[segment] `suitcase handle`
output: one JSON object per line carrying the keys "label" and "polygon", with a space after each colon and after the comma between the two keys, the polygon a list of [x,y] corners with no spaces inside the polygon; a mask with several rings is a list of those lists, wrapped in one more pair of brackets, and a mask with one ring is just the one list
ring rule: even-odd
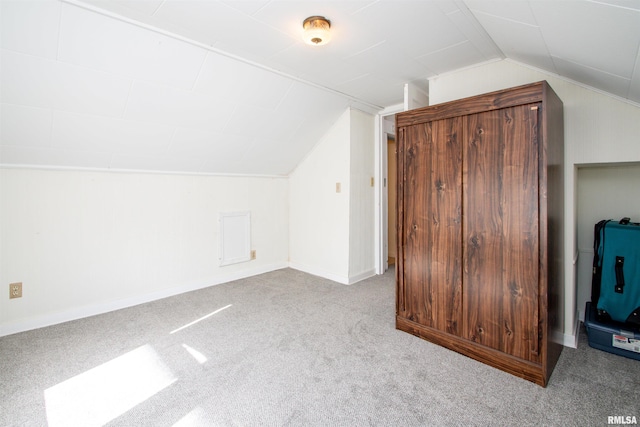
{"label": "suitcase handle", "polygon": [[625,285],[624,278],[623,269],[624,261],[624,257],[616,256],[615,264],[615,268],[616,284],[614,287],[614,291],[617,293],[623,293],[624,285]]}
{"label": "suitcase handle", "polygon": [[630,218],[629,217],[626,217],[622,218],[619,222],[619,224],[624,225],[625,225],[629,224],[630,220]]}

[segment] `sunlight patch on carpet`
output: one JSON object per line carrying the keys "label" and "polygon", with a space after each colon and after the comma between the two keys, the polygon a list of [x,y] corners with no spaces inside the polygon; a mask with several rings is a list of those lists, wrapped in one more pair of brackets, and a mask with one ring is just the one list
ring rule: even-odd
{"label": "sunlight patch on carpet", "polygon": [[178,421],[171,427],[189,427],[203,425],[209,425],[211,424],[204,410],[199,407],[197,407],[191,411]]}
{"label": "sunlight patch on carpet", "polygon": [[195,349],[191,347],[186,344],[182,344],[182,346],[190,355],[195,358],[197,362],[201,364],[205,363],[208,359],[205,355]]}
{"label": "sunlight patch on carpet", "polygon": [[230,304],[226,306],[212,312],[204,316],[189,323],[170,332],[170,334],[173,334],[187,328],[196,324],[222,311],[232,306],[232,304]]}
{"label": "sunlight patch on carpet", "polygon": [[169,368],[161,361],[159,356],[151,346],[145,345],[67,380],[49,388],[44,391],[48,424],[50,427],[63,426],[92,426],[103,425],[123,414],[167,387],[177,380]]}

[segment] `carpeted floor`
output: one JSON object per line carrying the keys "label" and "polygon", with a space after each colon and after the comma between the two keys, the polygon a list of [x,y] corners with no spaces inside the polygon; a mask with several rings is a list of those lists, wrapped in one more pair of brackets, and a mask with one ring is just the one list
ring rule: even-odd
{"label": "carpeted floor", "polygon": [[285,269],[98,316],[0,338],[0,425],[5,426],[286,426],[517,426],[607,426],[609,416],[635,416],[640,423],[640,362],[589,348],[582,330],[578,349],[565,348],[546,389],[394,329],[394,271],[348,286],[342,285],[294,270]]}

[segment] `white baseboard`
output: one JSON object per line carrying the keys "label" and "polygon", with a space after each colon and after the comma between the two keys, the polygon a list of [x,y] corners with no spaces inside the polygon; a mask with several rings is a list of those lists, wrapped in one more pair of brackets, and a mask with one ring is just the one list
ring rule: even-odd
{"label": "white baseboard", "polygon": [[375,267],[374,269],[369,270],[354,276],[350,276],[349,279],[349,283],[347,284],[353,284],[371,277],[372,277],[376,275]]}
{"label": "white baseboard", "polygon": [[293,269],[297,270],[317,276],[343,284],[349,284],[349,277],[340,275],[315,267],[295,262],[289,262],[289,267]]}
{"label": "white baseboard", "polygon": [[277,270],[289,267],[286,262],[281,262],[248,269],[216,277],[206,282],[194,283],[161,290],[147,294],[130,297],[112,301],[101,302],[56,313],[51,313],[5,324],[0,326],[0,337],[26,331],[40,328],[109,312],[169,297],[196,290]]}
{"label": "white baseboard", "polygon": [[289,267],[293,269],[301,271],[346,285],[350,285],[376,275],[376,270],[374,268],[353,276],[344,276],[329,272],[320,268],[294,262],[289,262]]}
{"label": "white baseboard", "polygon": [[580,320],[576,319],[572,329],[573,334],[566,334],[559,331],[554,331],[552,334],[552,339],[553,341],[561,344],[566,347],[573,348],[577,348],[578,346],[579,328],[580,324]]}

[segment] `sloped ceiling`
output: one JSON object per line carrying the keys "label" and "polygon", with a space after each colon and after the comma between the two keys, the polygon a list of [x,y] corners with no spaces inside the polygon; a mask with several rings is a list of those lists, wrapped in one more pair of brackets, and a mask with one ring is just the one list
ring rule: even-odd
{"label": "sloped ceiling", "polygon": [[[404,83],[411,82],[426,90],[428,78],[474,64],[507,58],[565,77],[635,103],[640,103],[640,2],[636,0],[571,1],[475,0],[348,0],[329,1],[297,0],[1,0],[0,164],[170,172],[287,175],[349,105],[371,112],[402,102]],[[332,43],[319,47],[306,46],[301,40],[301,22],[310,15],[324,15],[332,21]]]}

